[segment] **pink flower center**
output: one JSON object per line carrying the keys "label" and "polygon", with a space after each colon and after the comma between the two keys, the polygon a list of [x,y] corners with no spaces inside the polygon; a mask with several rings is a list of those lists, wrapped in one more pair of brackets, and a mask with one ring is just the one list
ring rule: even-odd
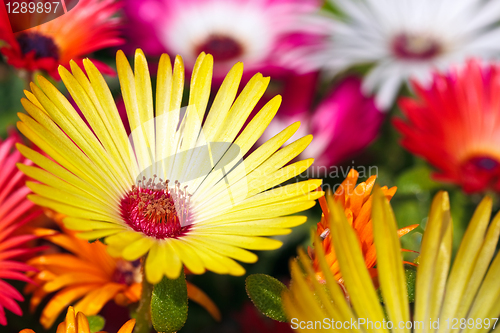
{"label": "pink flower center", "polygon": [[426,60],[434,58],[441,53],[442,47],[437,40],[429,36],[402,33],[393,38],[392,47],[393,54],[398,58],[404,60]]}
{"label": "pink flower center", "polygon": [[133,230],[158,239],[175,238],[185,235],[190,228],[190,199],[191,195],[187,191],[187,186],[182,189],[179,182],[175,180],[174,187],[169,187],[169,181],[164,181],[160,179],[156,183],[156,174],[153,179],[139,181],[137,186],[134,185],[121,201],[121,215],[124,220]]}
{"label": "pink flower center", "polygon": [[228,36],[223,35],[211,34],[206,41],[196,47],[195,52],[197,54],[205,52],[213,56],[215,61],[227,61],[238,57],[242,55],[244,50],[243,46],[239,42],[233,38]]}
{"label": "pink flower center", "polygon": [[59,59],[59,49],[55,43],[52,38],[33,32],[28,33],[22,33],[17,36],[16,39],[20,47],[22,54],[25,55],[31,52],[34,52],[34,59],[46,58],[50,58]]}

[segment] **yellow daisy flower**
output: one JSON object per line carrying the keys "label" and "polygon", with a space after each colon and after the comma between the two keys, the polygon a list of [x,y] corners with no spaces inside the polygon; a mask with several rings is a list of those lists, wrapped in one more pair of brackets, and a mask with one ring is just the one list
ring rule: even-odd
{"label": "yellow daisy flower", "polygon": [[176,57],[173,69],[168,55],[164,54],[159,61],[155,99],[146,58],[139,49],[135,55],[134,72],[122,51],[117,52],[117,71],[132,133],[127,136],[110,91],[102,76],[90,60],[84,60],[85,72],[72,61],[70,72],[63,67],[58,68],[61,78],[91,127],[90,129],[64,96],[46,79],[38,76],[38,85],[32,84],[22,103],[28,114],[19,114],[18,129],[46,153],[50,159],[22,145],[18,145],[19,151],[39,167],[19,165],[22,171],[41,183],[28,182],[28,186],[35,194],[28,197],[35,203],[66,215],[64,222],[67,228],[82,231],[79,236],[85,239],[104,239],[111,254],[132,261],[146,255],[145,274],[149,282],[158,283],[164,275],[172,279],[178,277],[184,264],[195,275],[210,270],[221,274],[242,275],[246,271],[234,259],[247,263],[254,263],[258,256],[246,250],[272,250],[282,246],[280,241],[264,237],[290,233],[290,228],[305,222],[306,216],[284,216],[310,209],[324,192],[314,190],[321,185],[321,180],[310,180],[276,187],[304,171],[314,162],[310,159],[288,164],[308,146],[313,137],[308,135],[286,146],[281,147],[299,128],[300,123],[294,123],[254,151],[249,152],[277,112],[281,99],[279,95],[271,100],[247,123],[247,119],[268,85],[270,79],[256,73],[235,100],[244,68],[241,62],[235,65],[224,80],[207,114],[213,63],[213,56],[202,53],[195,64],[191,80],[188,106],[181,110],[184,81],[184,70],[181,57]]}
{"label": "yellow daisy flower", "polygon": [[284,307],[292,327],[300,332],[312,332],[329,330],[333,327],[347,331],[384,332],[434,332],[445,333],[453,331],[472,332],[487,332],[494,328],[500,312],[500,278],[500,255],[494,256],[500,232],[500,214],[496,215],[488,228],[493,201],[487,196],[477,208],[462,241],[454,262],[451,267],[452,241],[452,224],[448,194],[440,191],[434,198],[422,244],[416,276],[414,308],[410,309],[396,221],[388,200],[381,189],[377,188],[374,193],[372,216],[380,286],[385,305],[381,304],[363,257],[355,231],[348,223],[341,205],[330,199],[331,223],[333,242],[346,287],[350,296],[350,305],[346,300],[345,296],[330,270],[322,246],[316,246],[315,250],[326,281],[326,288],[317,281],[311,261],[303,251],[299,251],[299,260],[291,262],[292,283],[290,290],[283,295]]}
{"label": "yellow daisy flower", "polygon": [[[90,333],[89,323],[86,316],[81,312],[77,312],[76,316],[73,307],[69,307],[66,316],[65,321],[59,324],[57,329],[57,333]],[[130,319],[121,327],[117,333],[132,333],[135,323],[135,319]],[[35,333],[32,329],[23,329],[18,333]]]}

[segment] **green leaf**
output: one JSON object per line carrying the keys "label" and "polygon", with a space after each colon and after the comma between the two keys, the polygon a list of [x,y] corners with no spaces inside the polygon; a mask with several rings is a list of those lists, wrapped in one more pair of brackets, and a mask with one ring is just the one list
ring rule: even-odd
{"label": "green leaf", "polygon": [[273,277],[263,274],[254,274],[247,277],[246,282],[246,290],[248,295],[256,307],[265,315],[275,320],[282,322],[286,322],[287,320],[282,304],[282,294],[288,288],[282,283]]}
{"label": "green leaf", "polygon": [[102,331],[105,325],[105,320],[102,316],[98,315],[94,315],[90,316],[87,316],[87,318],[89,325],[90,332],[93,333],[97,332]]}
{"label": "green leaf", "polygon": [[420,165],[407,170],[399,176],[396,182],[398,189],[398,194],[417,194],[428,191],[434,190],[443,186],[441,184],[431,179],[431,169],[426,165]]}
{"label": "green leaf", "polygon": [[154,329],[158,332],[167,333],[176,332],[182,328],[187,320],[188,312],[188,305],[187,286],[184,273],[182,270],[180,277],[174,280],[171,280],[165,277],[158,284],[154,285],[151,300],[151,318]]}

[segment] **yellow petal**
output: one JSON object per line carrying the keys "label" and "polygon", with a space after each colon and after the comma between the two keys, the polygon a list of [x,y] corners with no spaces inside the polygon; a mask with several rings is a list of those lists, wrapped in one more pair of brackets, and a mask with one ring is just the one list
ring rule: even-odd
{"label": "yellow petal", "polygon": [[160,282],[163,276],[163,272],[162,265],[165,265],[162,261],[164,253],[161,249],[161,245],[157,243],[152,246],[147,256],[144,269],[145,269],[145,274],[148,281],[153,284],[156,284]]}
{"label": "yellow petal", "polygon": [[170,111],[170,106],[172,91],[172,67],[170,59],[167,54],[162,54],[159,61],[158,68],[157,78],[156,101],[156,117],[163,115],[165,113]]}
{"label": "yellow petal", "polygon": [[134,74],[126,57],[121,50],[117,52],[116,60],[117,62],[117,70],[123,98],[125,105],[130,126],[132,133],[133,142],[137,156],[137,160],[139,164],[139,170],[143,170],[152,165],[152,162],[150,157],[154,151],[149,149],[147,136],[141,122],[141,115],[139,110],[135,80]]}
{"label": "yellow petal", "polygon": [[133,261],[138,259],[147,253],[156,241],[154,239],[147,237],[143,237],[126,246],[122,253],[124,259],[129,261]]}
{"label": "yellow petal", "polygon": [[278,110],[281,104],[282,100],[280,95],[274,97],[262,107],[262,108],[252,119],[237,138],[235,141],[235,144],[240,147],[241,153],[243,155],[245,155],[255,143],[259,139],[274,117]]}
{"label": "yellow petal", "polygon": [[[21,144],[17,144],[16,147],[21,153],[25,157],[33,162],[44,170],[73,185],[77,188],[88,193],[94,197],[108,203],[113,200],[95,187],[84,181],[56,163],[37,152]],[[40,178],[42,177],[41,172],[25,166],[23,167],[18,166],[23,171],[29,172],[29,176],[42,181]]]}
{"label": "yellow petal", "polygon": [[[498,213],[493,220],[488,230],[480,252],[477,257],[474,267],[472,269],[473,272],[460,303],[457,311],[456,318],[465,318],[470,308],[476,294],[483,280],[487,270],[495,253],[500,234],[500,213]],[[460,265],[462,263],[455,261],[456,265]]]}
{"label": "yellow petal", "polygon": [[[322,242],[316,232],[312,232],[314,235],[314,245],[316,256],[318,259],[319,265],[324,276],[326,281],[326,290],[329,290],[330,296],[334,303],[334,307],[330,311],[334,311],[338,313],[338,314],[332,318],[342,318],[342,320],[349,320],[352,318],[356,318],[351,307],[347,302],[345,296],[344,291],[340,287],[338,283],[337,279],[335,279],[326,260],[324,250],[322,246]],[[315,280],[316,278],[314,275],[313,277]]]}
{"label": "yellow petal", "polygon": [[[500,297],[500,256],[497,254],[491,265],[478,292],[467,318],[471,318],[475,321],[479,318],[483,319],[483,324],[485,318],[490,318],[491,326],[488,330],[483,326],[482,332],[489,332],[498,317],[500,309],[498,300]],[[482,331],[475,326],[471,330],[467,327],[463,332],[473,332]]]}
{"label": "yellow petal", "polygon": [[[385,317],[382,309],[370,275],[365,265],[365,261],[359,245],[359,241],[356,233],[345,217],[344,208],[338,203],[331,200],[328,203],[332,218],[331,229],[332,240],[345,284],[354,308],[357,314],[361,318],[370,318],[371,321],[381,323]],[[369,332],[387,332],[387,329],[367,325],[366,330]]]}
{"label": "yellow petal", "polygon": [[[81,218],[86,218],[94,220],[112,222],[117,222],[113,217],[96,212],[90,211],[73,206],[67,205],[60,202],[56,201],[37,195],[28,195],[27,198],[37,205],[50,208],[58,212],[72,217]],[[117,223],[113,227],[117,228],[121,225]]]}
{"label": "yellow petal", "polygon": [[125,128],[118,111],[116,104],[109,88],[103,76],[92,62],[88,59],[84,59],[83,63],[93,89],[96,95],[97,99],[101,106],[100,114],[108,130],[111,135],[124,164],[131,176],[138,173],[136,160],[132,157],[127,134]]}
{"label": "yellow petal", "polygon": [[34,193],[49,199],[63,203],[69,203],[73,206],[85,210],[108,216],[107,221],[111,222],[116,221],[121,219],[119,214],[108,205],[99,201],[71,194],[71,193],[38,183],[28,181],[26,184]]}
{"label": "yellow petal", "polygon": [[[277,150],[298,130],[300,123],[294,123],[286,128],[269,140],[267,141],[259,147],[244,160],[244,163],[239,164],[235,169],[231,171],[231,180],[235,183],[239,181],[268,158]],[[197,192],[201,196],[210,198],[225,188],[225,185],[221,182],[217,183],[217,181],[225,175],[221,172],[211,172],[206,178],[200,186]]]}
{"label": "yellow petal", "polygon": [[208,142],[213,141],[212,139],[219,127],[223,122],[227,115],[231,107],[236,96],[243,72],[243,64],[240,62],[233,66],[225,78],[217,93],[211,108],[207,116],[207,119],[203,127],[203,132]]}
{"label": "yellow petal", "polygon": [[219,254],[247,263],[255,263],[258,259],[257,255],[241,248],[236,246],[227,244],[220,242],[213,242],[211,236],[205,237],[201,237],[191,237],[190,244],[199,250],[203,250],[204,248],[208,248]]}
{"label": "yellow petal", "polygon": [[181,56],[176,56],[174,64],[173,78],[172,87],[172,94],[170,106],[170,110],[176,110],[180,109],[181,104],[183,95],[184,83],[185,78],[184,77],[184,64]]}
{"label": "yellow petal", "polygon": [[[452,226],[448,193],[440,191],[435,197],[432,204],[428,220],[421,247],[421,253],[419,263],[417,270],[415,301],[415,321],[429,322],[429,318],[437,318],[442,303],[451,257],[452,236],[451,232]],[[430,328],[427,326],[414,328],[416,333],[425,332]]]}
{"label": "yellow petal", "polygon": [[[490,219],[492,206],[492,201],[490,197],[485,197],[478,206],[467,228],[458,251],[455,258],[455,263],[452,268],[446,286],[446,292],[444,296],[443,307],[440,314],[440,318],[456,318],[456,312],[459,306],[462,302],[462,297],[466,291],[466,287],[470,279],[474,272],[474,264],[481,249]],[[448,325],[441,325],[438,332],[449,332],[451,328],[448,328]]]}
{"label": "yellow petal", "polygon": [[291,261],[290,266],[291,275],[293,283],[291,286],[291,290],[293,290],[294,295],[298,296],[297,303],[299,303],[302,311],[302,315],[309,320],[315,321],[317,320],[321,321],[325,318],[325,314],[321,308],[321,304],[319,304],[313,292],[306,281],[297,261]]}
{"label": "yellow petal", "polygon": [[214,138],[214,141],[219,142],[232,142],[244,124],[246,120],[257,103],[263,95],[270,81],[270,77],[264,77],[259,73],[251,78],[234,103],[229,112],[227,117],[224,122],[220,127]]}
{"label": "yellow petal", "polygon": [[[210,241],[213,242],[221,242],[221,243],[252,250],[274,250],[282,246],[282,242],[273,239],[261,237],[248,237],[236,235],[217,235],[213,234],[215,235],[210,235]],[[193,238],[197,235],[194,231],[191,234]]]}
{"label": "yellow petal", "polygon": [[191,246],[186,242],[176,239],[169,240],[173,248],[178,255],[181,259],[184,264],[192,273],[197,274],[203,274],[205,271],[205,267],[202,261],[198,255],[198,249]]}
{"label": "yellow petal", "polygon": [[155,124],[152,120],[154,117],[152,88],[148,65],[144,53],[139,48],[135,53],[135,60],[134,64],[135,74],[135,85],[136,89],[137,105],[139,112],[140,121],[147,140],[147,145],[153,153],[156,151],[155,142],[155,134],[154,136],[155,128]]}
{"label": "yellow petal", "polygon": [[[377,270],[385,306],[390,320],[394,323],[407,322],[410,317],[409,312],[406,279],[402,263],[403,259],[401,253],[401,248],[397,231],[397,224],[391,207],[388,200],[378,185],[376,185],[373,196],[373,201],[372,216],[374,241],[376,246],[377,258]],[[401,328],[396,324],[393,331],[400,332],[409,332],[407,328]]]}

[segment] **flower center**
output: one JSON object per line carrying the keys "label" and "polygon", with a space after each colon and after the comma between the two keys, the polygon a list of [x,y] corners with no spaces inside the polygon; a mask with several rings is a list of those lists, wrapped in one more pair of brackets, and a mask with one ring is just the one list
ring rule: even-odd
{"label": "flower center", "polygon": [[175,180],[174,187],[169,187],[169,180],[164,181],[160,178],[157,183],[155,174],[153,178],[146,181],[145,177],[135,185],[132,188],[121,201],[121,215],[124,220],[133,230],[158,239],[175,238],[182,236],[190,229],[189,220],[190,222],[190,199],[191,195],[187,191],[187,185],[182,190],[179,182]]}
{"label": "flower center", "polygon": [[211,34],[205,42],[197,46],[195,50],[196,54],[203,52],[213,55],[214,61],[227,61],[238,57],[242,55],[244,50],[242,45],[236,40],[232,37],[226,36],[225,35]]}
{"label": "flower center", "polygon": [[478,168],[487,171],[491,171],[499,167],[500,163],[496,160],[492,158],[488,157],[478,157],[480,158],[475,158],[470,161]]}
{"label": "flower center", "polygon": [[464,190],[467,192],[473,192],[482,191],[488,188],[495,188],[499,186],[500,182],[500,160],[486,155],[475,156],[465,160],[461,167],[461,173],[463,176]]}
{"label": "flower center", "polygon": [[442,52],[442,48],[439,42],[435,39],[427,35],[408,34],[402,33],[395,37],[392,43],[392,48],[394,55],[398,58],[405,60],[426,60],[434,58]]}
{"label": "flower center", "polygon": [[31,32],[29,33],[23,33],[17,36],[17,41],[19,44],[22,54],[25,55],[30,52],[34,51],[35,59],[45,58],[48,57],[56,59],[60,58],[59,57],[59,50],[57,46],[54,42],[52,38],[36,33]]}
{"label": "flower center", "polygon": [[493,158],[485,156],[481,156],[479,157],[475,157],[468,160],[466,164],[478,171],[489,172],[494,171],[498,168],[500,167],[500,162]]}

